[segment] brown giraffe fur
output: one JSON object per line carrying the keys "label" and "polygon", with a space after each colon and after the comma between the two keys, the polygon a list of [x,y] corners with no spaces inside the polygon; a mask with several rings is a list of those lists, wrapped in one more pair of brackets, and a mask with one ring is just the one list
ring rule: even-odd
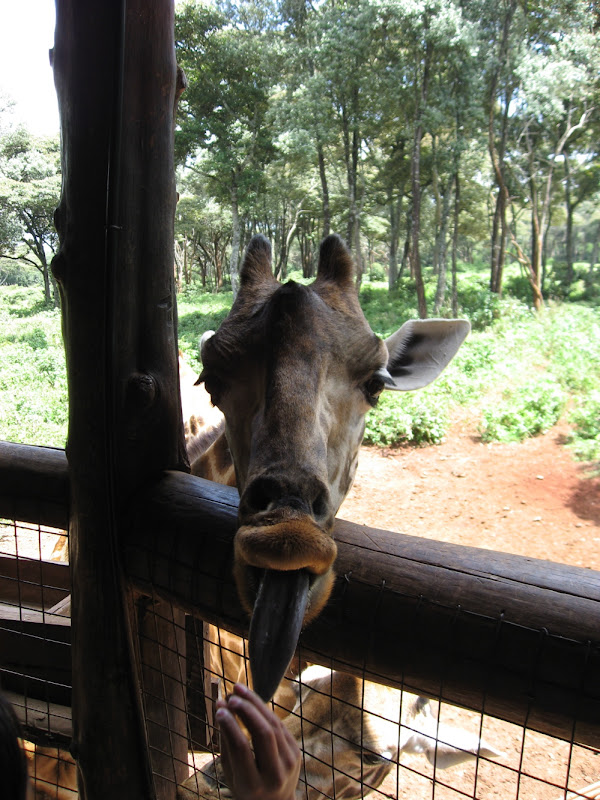
{"label": "brown giraffe fur", "polygon": [[[275,707],[299,742],[303,742],[305,761],[297,795],[312,800],[323,797],[352,798],[361,796],[362,787],[376,788],[392,768],[399,749],[411,752],[424,752],[442,768],[444,748],[452,752],[454,760],[496,755],[494,750],[478,740],[462,740],[463,750],[441,744],[423,722],[429,718],[427,700],[359,680],[354,677],[313,667],[303,674],[300,684],[291,671],[282,683],[275,698]],[[278,546],[283,539],[279,528],[291,522],[300,538],[306,534],[314,551],[307,567],[318,576],[328,572],[321,595],[313,605],[312,615],[325,603],[333,576],[331,568],[336,546],[329,541],[333,518],[352,481],[356,465],[356,455],[362,434],[362,418],[368,407],[363,398],[361,412],[349,420],[351,410],[348,403],[341,408],[352,431],[352,446],[345,452],[340,441],[333,441],[334,463],[343,453],[343,466],[335,462],[331,470],[321,470],[316,493],[324,496],[327,482],[334,487],[321,502],[319,523],[298,521],[298,513],[257,511],[242,493],[242,547],[237,542],[236,557],[253,559],[252,545],[264,548],[264,516],[271,535],[275,529]],[[185,433],[193,474],[230,485],[237,483],[229,444],[236,450],[235,425],[226,433],[222,413],[212,405],[204,384],[193,386],[190,369],[180,357],[180,376]],[[353,326],[369,337],[369,369],[355,358],[354,371],[369,377],[386,363],[387,355],[366,325],[351,285],[351,265],[345,249],[336,238],[326,257],[330,261],[316,282],[320,300],[337,314],[350,316]],[[206,674],[218,677],[221,692],[229,692],[234,681],[249,682],[245,642],[233,635],[206,624]],[[237,313],[253,315],[258,305],[276,291],[279,284],[264,276],[264,258],[269,246],[260,238],[249,250],[242,273],[242,291],[237,303]],[[228,791],[213,780],[219,773],[218,758],[193,775],[179,789],[179,798],[228,796]],[[300,438],[310,441],[312,420],[292,403],[287,410],[300,426]],[[205,370],[203,376],[216,402],[219,395],[219,370]],[[273,473],[268,462],[254,467],[253,480],[272,479]],[[55,782],[47,775],[41,777],[38,769],[39,800],[46,796],[44,787]],[[310,331],[306,326],[299,346],[308,360]],[[229,356],[236,336],[226,329],[224,350]],[[57,800],[72,799],[75,783],[56,794]],[[262,434],[268,438],[282,421],[275,420]],[[316,494],[309,476],[301,475],[309,493]],[[245,484],[250,470],[243,464],[238,469]],[[291,306],[304,303],[292,291]],[[288,392],[303,391],[288,380]],[[341,274],[334,262],[338,257],[342,262]],[[280,334],[285,334],[285,323],[280,323]],[[66,753],[67,768],[74,763]],[[243,577],[238,576],[244,598]],[[292,318],[296,308],[287,309]],[[310,502],[314,514],[315,496]],[[404,733],[398,738],[398,724]],[[58,760],[55,767],[65,770]],[[247,329],[241,336],[251,336]],[[282,565],[275,556],[275,566]],[[398,713],[389,714],[394,706]]]}
{"label": "brown giraffe fur", "polygon": [[[440,768],[471,758],[496,756],[497,752],[477,738],[449,728],[442,736],[426,699],[317,667],[310,667],[299,676],[291,668],[275,694],[274,707],[303,748],[305,761],[296,797],[316,800],[323,797],[358,798],[380,785],[393,766],[400,752],[423,752]],[[264,538],[285,546],[290,520],[300,541],[298,548],[318,549],[302,564],[322,575],[332,564],[319,562],[322,545],[311,526],[298,526],[296,514],[277,509],[257,510],[247,498],[247,486],[258,483],[275,501],[273,483],[282,482],[279,473],[289,474],[295,466],[277,450],[269,450],[268,443],[284,428],[288,437],[286,444],[296,462],[314,464],[298,441],[314,446],[313,428],[320,424],[292,398],[276,396],[293,420],[292,431],[281,418],[268,421],[250,392],[241,398],[227,386],[228,376],[222,362],[236,362],[238,344],[257,339],[257,347],[268,351],[270,346],[253,331],[253,322],[280,287],[271,276],[268,244],[260,239],[250,247],[242,271],[242,290],[229,319],[220,330],[221,339],[202,348],[204,368],[201,379],[228,416],[227,391],[235,396],[230,402],[235,417],[237,408],[249,407],[262,421],[263,430],[252,431],[252,448],[239,439],[240,427],[227,418],[228,429],[216,443],[221,466],[228,465],[231,455],[227,443],[237,455],[236,469],[241,480],[240,530],[236,544],[236,557],[258,566],[281,566],[280,553],[266,552]],[[369,331],[350,283],[351,267],[346,250],[335,237],[323,257],[328,262],[316,282],[317,301],[350,318],[355,333],[367,338],[367,353],[354,353],[352,370],[369,378],[388,360],[379,342]],[[333,438],[331,465],[320,472],[321,486],[328,490],[326,509],[320,509],[319,527],[329,535],[334,516],[353,479],[366,406],[363,399],[362,409],[353,414],[349,402],[342,407],[345,430],[352,429],[350,447],[345,450],[340,442],[344,433],[329,434],[328,446]],[[206,625],[208,674],[219,677],[221,693],[228,693],[236,680],[252,684],[248,671],[246,643],[232,635]],[[302,334],[292,345],[305,361],[319,358],[310,345],[312,319],[309,299],[293,288],[281,303],[290,321],[277,320],[277,311],[262,315],[279,326],[276,335],[290,335],[290,326],[300,327]],[[205,758],[206,763],[179,788],[180,799],[228,797],[218,758]],[[277,374],[271,379],[293,394],[302,393],[314,402],[315,392],[296,382],[304,365],[293,358],[293,380]],[[248,369],[262,371],[253,354],[245,351],[240,361],[248,360],[252,366],[235,364],[246,387],[250,382]],[[303,472],[292,488],[314,494],[314,486]],[[193,473],[205,477],[206,458],[192,465]],[[244,458],[267,443],[266,458]],[[243,582],[238,570],[238,582],[245,605],[250,607]],[[284,566],[300,557],[286,548]],[[219,480],[214,470],[209,477]],[[341,259],[341,273],[335,259]]]}
{"label": "brown giraffe fur", "polygon": [[[234,541],[235,575],[241,602],[253,616],[250,634],[250,661],[256,640],[277,642],[265,656],[255,647],[262,669],[257,671],[259,693],[270,697],[285,669],[263,680],[285,642],[285,626],[281,621],[281,609],[289,606],[295,622],[312,620],[327,602],[334,579],[333,565],[337,550],[332,534],[334,518],[353,481],[367,413],[385,388],[404,390],[420,388],[435,379],[458,350],[470,327],[462,320],[409,321],[384,342],[372,332],[359,305],[352,258],[339,237],[330,235],[321,246],[317,276],[310,286],[278,282],[272,274],[270,244],[258,235],[249,244],[240,274],[240,289],[230,313],[215,334],[203,336],[201,347],[203,370],[199,379],[225,416],[225,430],[212,446],[222,452],[219,442],[227,440],[235,468],[239,496],[239,526]],[[192,471],[201,475],[203,465],[193,462]],[[275,636],[270,623],[282,626]]]}

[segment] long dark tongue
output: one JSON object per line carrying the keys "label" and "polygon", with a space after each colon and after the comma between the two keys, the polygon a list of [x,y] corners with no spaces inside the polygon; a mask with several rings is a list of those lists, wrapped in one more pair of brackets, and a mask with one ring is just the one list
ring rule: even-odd
{"label": "long dark tongue", "polygon": [[254,690],[266,703],[272,698],[293,657],[302,626],[308,599],[309,583],[309,573],[305,570],[282,571],[276,570],[265,570],[259,587],[250,625],[249,638],[249,656]]}

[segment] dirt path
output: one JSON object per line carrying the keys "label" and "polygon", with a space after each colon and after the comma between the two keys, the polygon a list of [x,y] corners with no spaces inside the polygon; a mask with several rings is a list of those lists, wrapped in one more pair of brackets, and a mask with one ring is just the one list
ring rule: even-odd
{"label": "dirt path", "polygon": [[576,463],[563,443],[568,429],[564,425],[520,444],[483,444],[475,434],[465,427],[455,429],[443,445],[417,449],[381,450],[377,448],[363,448],[354,487],[339,512],[339,516],[363,524],[428,538],[517,554],[600,570],[600,477],[590,477],[590,467]]}

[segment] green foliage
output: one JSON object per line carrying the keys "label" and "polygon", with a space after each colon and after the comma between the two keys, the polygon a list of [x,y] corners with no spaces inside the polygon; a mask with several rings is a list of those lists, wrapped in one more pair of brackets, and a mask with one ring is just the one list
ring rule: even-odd
{"label": "green foliage", "polygon": [[264,119],[268,106],[268,93],[274,79],[272,71],[277,69],[277,55],[268,36],[257,36],[255,30],[230,26],[227,16],[204,5],[189,3],[177,10],[175,29],[179,63],[186,72],[188,87],[179,105],[179,124],[176,133],[176,153],[181,161],[190,156],[196,157],[198,148],[202,148],[202,171],[210,180],[212,195],[228,198],[232,185],[242,192],[258,190],[262,179],[262,165],[269,159],[272,149],[272,140]]}
{"label": "green foliage", "polygon": [[385,446],[392,446],[402,444],[424,445],[441,443],[448,429],[449,423],[448,412],[435,396],[423,391],[415,394],[409,393],[385,392],[374,410],[368,414],[366,421],[365,443]]}
{"label": "green foliage", "polygon": [[[367,415],[365,442],[383,446],[432,444],[442,441],[453,418],[469,415],[485,440],[515,441],[545,431],[558,420],[567,402],[574,408],[569,420],[574,427],[572,441],[575,452],[581,458],[597,458],[600,417],[600,311],[588,307],[566,304],[552,306],[537,314],[515,301],[502,301],[498,307],[499,316],[490,327],[472,333],[435,384],[415,393],[385,392],[376,408]],[[54,446],[65,445],[67,419],[67,391],[59,312],[45,303],[41,287],[28,288],[0,286],[0,438]],[[189,363],[197,362],[199,338],[204,331],[217,328],[232,305],[231,291],[208,294],[189,288],[178,296],[179,344]],[[364,283],[360,295],[370,325],[382,336],[390,335],[412,312],[401,292],[389,293],[384,284]]]}
{"label": "green foliage", "polygon": [[483,441],[521,441],[526,438],[540,434],[550,429],[559,419],[564,409],[566,397],[565,393],[557,381],[549,376],[521,386],[514,390],[505,392],[502,397],[502,402],[497,402],[483,411],[483,419],[479,428]]}
{"label": "green foliage", "polygon": [[20,261],[0,257],[0,285],[6,285],[26,287],[40,285],[41,279],[35,269],[29,265]]}
{"label": "green foliage", "polygon": [[231,290],[212,294],[202,293],[192,289],[180,294],[178,298],[178,330],[179,348],[187,356],[190,363],[199,359],[199,340],[203,333],[210,330],[216,330],[231,308],[233,297]]}
{"label": "green foliage", "polygon": [[0,287],[0,439],[50,446],[65,446],[68,409],[65,360],[60,328],[60,312],[45,303],[41,288]]}
{"label": "green foliage", "polygon": [[416,314],[414,306],[414,293],[407,292],[402,284],[390,292],[386,283],[376,281],[361,284],[360,297],[361,306],[372,328],[376,333],[384,338],[390,335],[405,321],[410,318],[414,318]]}
{"label": "green foliage", "polygon": [[542,315],[535,318],[537,325],[530,326],[538,333],[540,355],[552,364],[551,368],[563,387],[572,394],[585,394],[600,386],[600,314],[598,309],[591,309],[585,306],[565,304],[551,307]]}
{"label": "green foliage", "polygon": [[574,427],[570,439],[570,443],[577,457],[582,460],[589,461],[600,459],[600,389],[597,389],[580,399],[577,405],[570,414],[569,419]]}
{"label": "green foliage", "polygon": [[[58,239],[53,220],[60,192],[60,163],[58,139],[33,138],[26,130],[19,128],[0,137],[0,254],[12,260],[14,264],[26,264],[39,271],[44,281],[46,300],[51,300],[49,265],[51,255],[55,252]],[[16,282],[23,283],[19,278],[23,271],[19,271]]]}
{"label": "green foliage", "polygon": [[473,330],[482,330],[489,327],[499,318],[501,302],[499,296],[489,290],[489,280],[479,278],[474,281],[461,281],[458,294],[459,308],[460,312],[470,320]]}
{"label": "green foliage", "polygon": [[[485,441],[519,441],[547,430],[558,421],[568,400],[600,390],[600,314],[597,310],[575,305],[553,305],[535,315],[528,306],[512,298],[495,301],[487,324],[472,332],[453,360],[431,388],[399,397],[393,393],[385,393],[377,408],[367,419],[366,442],[387,445],[405,442],[421,443],[441,441],[449,421],[465,405]],[[384,335],[389,335],[410,313],[400,298],[385,291],[384,286],[365,284],[361,292],[361,302],[372,327]],[[474,296],[486,297],[486,291],[473,280],[470,284]],[[472,307],[476,315],[478,310],[475,301]]]}

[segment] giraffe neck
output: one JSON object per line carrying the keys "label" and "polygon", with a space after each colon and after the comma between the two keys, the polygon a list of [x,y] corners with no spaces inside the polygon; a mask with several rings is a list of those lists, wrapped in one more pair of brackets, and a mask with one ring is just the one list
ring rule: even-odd
{"label": "giraffe neck", "polygon": [[196,377],[197,373],[188,366],[180,351],[179,361],[180,391],[186,448],[192,474],[225,485],[236,486],[235,472],[225,433],[225,421],[222,412],[214,406],[204,384],[197,384]]}
{"label": "giraffe neck", "polygon": [[[198,447],[193,456],[191,446],[187,445],[191,466],[191,474],[228,486],[236,486],[236,479],[232,456],[226,439],[223,422],[219,428],[205,434],[208,438],[202,450]],[[195,440],[194,447],[198,444]]]}

